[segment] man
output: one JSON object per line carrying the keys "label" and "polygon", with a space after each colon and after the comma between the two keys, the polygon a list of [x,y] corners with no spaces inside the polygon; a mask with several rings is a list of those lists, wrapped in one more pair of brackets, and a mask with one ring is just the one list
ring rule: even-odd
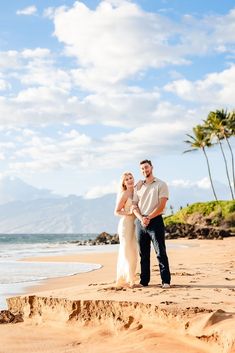
{"label": "man", "polygon": [[136,225],[136,231],[139,248],[141,270],[140,281],[140,286],[148,286],[150,279],[150,263],[151,241],[153,245],[159,264],[161,279],[163,288],[169,288],[171,278],[165,244],[165,228],[162,217],[168,198],[168,188],[166,183],[159,179],[153,176],[153,167],[150,160],[144,160],[140,162],[140,167],[145,179],[141,187],[135,189],[133,200],[133,213],[137,216]]}

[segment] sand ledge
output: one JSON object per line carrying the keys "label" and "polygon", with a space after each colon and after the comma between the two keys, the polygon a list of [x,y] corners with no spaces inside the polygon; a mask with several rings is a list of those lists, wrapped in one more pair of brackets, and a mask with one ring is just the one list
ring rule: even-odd
{"label": "sand ledge", "polygon": [[102,325],[108,324],[109,330],[113,332],[119,332],[124,330],[135,331],[140,331],[147,325],[148,327],[152,326],[166,330],[180,339],[185,339],[190,346],[198,346],[198,352],[218,352],[229,353],[234,351],[235,345],[235,340],[230,331],[224,330],[220,323],[225,320],[234,320],[235,316],[222,310],[213,311],[204,308],[194,307],[190,307],[184,310],[178,310],[174,307],[170,308],[161,308],[153,304],[125,301],[103,300],[70,300],[66,298],[59,298],[44,296],[30,295],[26,296],[15,297],[7,299],[9,310],[14,313],[21,314],[25,320],[29,319],[35,323],[39,324],[46,323],[66,324],[85,327],[98,327]]}

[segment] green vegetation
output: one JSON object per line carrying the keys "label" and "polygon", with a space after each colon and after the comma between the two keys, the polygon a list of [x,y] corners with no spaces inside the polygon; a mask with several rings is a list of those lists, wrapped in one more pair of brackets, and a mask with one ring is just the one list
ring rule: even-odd
{"label": "green vegetation", "polygon": [[206,225],[211,226],[222,226],[226,228],[230,228],[235,227],[235,201],[234,200],[230,201],[219,201],[201,202],[192,204],[182,209],[173,215],[167,216],[164,219],[166,225],[181,223],[198,224],[204,226]]}
{"label": "green vegetation", "polygon": [[[208,114],[207,119],[203,121],[203,124],[195,126],[193,130],[192,134],[187,134],[188,139],[184,142],[191,147],[183,153],[185,153],[200,150],[202,151],[206,160],[208,172],[209,177],[214,197],[216,201],[218,200],[212,178],[211,172],[211,168],[207,154],[207,149],[212,147],[216,145],[219,145],[222,156],[224,163],[226,175],[231,196],[231,199],[234,200],[235,196],[235,178],[234,157],[232,148],[229,139],[235,136],[235,111],[227,112],[227,110],[222,109],[220,110],[212,111]],[[230,153],[231,164],[229,168],[228,162],[228,158],[224,150],[224,141],[227,146]]]}

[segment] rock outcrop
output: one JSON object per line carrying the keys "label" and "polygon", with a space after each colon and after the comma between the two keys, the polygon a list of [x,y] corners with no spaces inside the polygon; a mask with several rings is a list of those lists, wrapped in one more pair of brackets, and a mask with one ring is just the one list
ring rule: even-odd
{"label": "rock outcrop", "polygon": [[119,239],[118,234],[116,234],[112,235],[106,232],[101,232],[95,239],[83,240],[73,241],[73,243],[75,243],[78,245],[100,245],[115,244],[119,244]]}
{"label": "rock outcrop", "polygon": [[[190,224],[182,224],[177,224],[166,225],[166,239],[175,239],[179,238],[196,239],[222,239],[226,237],[232,236],[230,230],[217,227],[209,227]],[[100,245],[115,244],[119,244],[119,239],[118,234],[112,235],[106,232],[102,232],[94,239],[84,240],[80,240],[73,242],[80,246],[81,245]]]}
{"label": "rock outcrop", "polygon": [[169,239],[185,238],[192,239],[223,239],[224,237],[228,237],[232,235],[229,229],[226,230],[221,228],[215,227],[202,227],[197,225],[189,224],[185,224],[187,223],[183,224],[175,224],[167,225],[166,228],[166,238]]}
{"label": "rock outcrop", "polygon": [[0,324],[16,323],[24,321],[23,320],[22,314],[18,313],[14,315],[11,311],[7,310],[4,310],[0,311]]}

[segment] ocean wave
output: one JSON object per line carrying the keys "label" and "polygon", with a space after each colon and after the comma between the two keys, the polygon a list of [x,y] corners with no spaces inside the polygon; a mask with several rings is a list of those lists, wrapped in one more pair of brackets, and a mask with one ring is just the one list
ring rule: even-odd
{"label": "ocean wave", "polygon": [[74,275],[79,273],[88,272],[97,269],[101,267],[101,265],[97,264],[70,262],[65,263],[63,262],[23,262],[14,261],[10,262],[1,262],[0,273],[0,284],[21,283],[35,281],[40,281],[45,279],[61,277]]}

